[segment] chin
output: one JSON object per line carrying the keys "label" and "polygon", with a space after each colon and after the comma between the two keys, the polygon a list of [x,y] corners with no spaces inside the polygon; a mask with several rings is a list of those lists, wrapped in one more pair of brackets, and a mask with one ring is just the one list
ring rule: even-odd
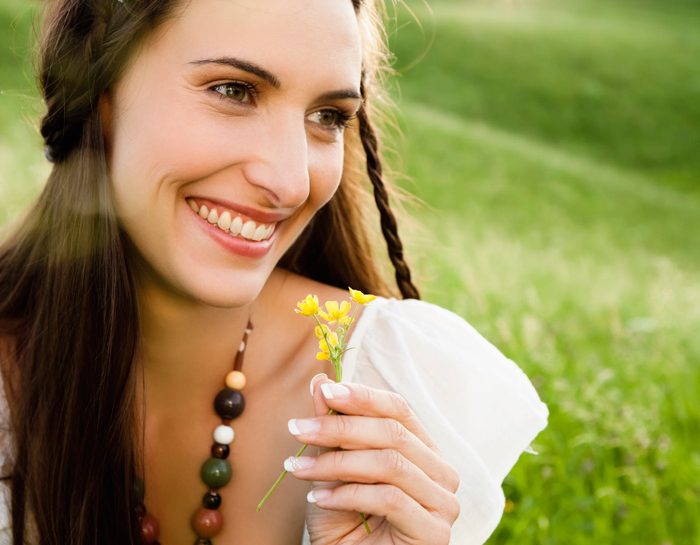
{"label": "chin", "polygon": [[200,269],[199,271],[192,271],[180,280],[181,290],[191,301],[218,308],[238,308],[246,306],[256,300],[266,283],[271,271],[231,269],[225,270]]}

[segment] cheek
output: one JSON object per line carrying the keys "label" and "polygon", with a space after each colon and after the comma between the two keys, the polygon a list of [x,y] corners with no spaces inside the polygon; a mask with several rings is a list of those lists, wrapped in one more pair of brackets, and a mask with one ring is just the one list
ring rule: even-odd
{"label": "cheek", "polygon": [[335,193],[339,185],[343,172],[343,166],[344,156],[342,140],[331,146],[326,144],[321,148],[315,150],[312,148],[309,155],[309,168],[312,181],[310,199],[316,209],[320,208],[330,200]]}
{"label": "cheek", "polygon": [[221,123],[212,123],[211,119],[202,119],[202,112],[192,107],[192,101],[172,99],[168,100],[153,100],[148,97],[141,97],[118,119],[113,131],[114,139],[112,155],[112,168],[115,181],[130,192],[142,195],[144,190],[157,191],[163,183],[173,180],[183,183],[203,178],[225,166],[228,152],[244,142],[236,142],[236,132],[229,130]]}

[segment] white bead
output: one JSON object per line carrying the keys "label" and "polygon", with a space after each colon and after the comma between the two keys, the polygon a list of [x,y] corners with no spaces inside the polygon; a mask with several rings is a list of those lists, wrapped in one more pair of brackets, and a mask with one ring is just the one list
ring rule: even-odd
{"label": "white bead", "polygon": [[234,431],[232,427],[225,425],[220,425],[215,428],[213,436],[214,440],[218,443],[228,445],[232,443],[234,439]]}

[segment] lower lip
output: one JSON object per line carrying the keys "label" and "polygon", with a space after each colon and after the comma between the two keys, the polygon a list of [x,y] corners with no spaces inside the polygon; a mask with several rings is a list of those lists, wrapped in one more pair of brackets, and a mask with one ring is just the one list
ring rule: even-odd
{"label": "lower lip", "polygon": [[260,258],[266,255],[269,251],[272,245],[272,241],[275,236],[278,224],[270,238],[262,241],[251,241],[224,233],[221,229],[202,218],[197,214],[185,202],[185,205],[196,221],[208,236],[221,245],[223,248],[236,255],[253,258]]}

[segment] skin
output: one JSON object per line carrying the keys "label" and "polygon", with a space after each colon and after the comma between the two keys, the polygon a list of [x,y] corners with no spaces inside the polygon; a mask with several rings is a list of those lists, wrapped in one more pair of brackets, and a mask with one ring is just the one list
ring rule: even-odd
{"label": "skin", "polygon": [[[231,365],[249,315],[255,325],[246,352],[246,411],[234,422],[237,437],[230,456],[235,478],[222,491],[225,526],[215,542],[298,543],[306,517],[313,544],[448,544],[451,525],[459,514],[456,471],[443,461],[427,433],[400,395],[352,383],[347,400],[325,400],[319,387],[310,399],[307,381],[321,369],[313,357],[316,347],[310,324],[290,311],[306,293],[317,293],[321,300],[346,298],[348,293],[278,269],[276,264],[318,210],[336,192],[343,170],[343,129],[334,125],[339,110],[351,116],[361,104],[358,98],[318,98],[332,91],[359,94],[362,52],[356,16],[349,0],[269,0],[250,2],[199,0],[188,4],[182,14],[156,31],[133,58],[119,83],[104,96],[101,104],[115,205],[119,219],[138,253],[139,264],[135,272],[142,323],[142,336],[137,358],[139,403],[145,440],[146,505],[161,523],[161,542],[175,545],[193,542],[188,520],[205,489],[197,476],[218,420],[210,405]],[[233,255],[206,234],[184,199],[190,195],[203,195],[283,214],[269,252],[261,259]],[[284,457],[296,451],[301,442],[320,447],[314,468],[293,472],[258,514],[253,509],[281,470]],[[322,428],[314,435],[291,436],[286,426],[288,418],[301,418],[313,412]],[[222,57],[242,59],[272,73],[280,85],[274,85],[252,72],[220,63],[198,62]],[[310,505],[304,498],[311,485],[350,483],[334,488],[332,497]],[[367,535],[357,512],[366,512],[373,534]],[[326,416],[329,406],[346,414]],[[257,86],[253,95],[242,84]]]}

